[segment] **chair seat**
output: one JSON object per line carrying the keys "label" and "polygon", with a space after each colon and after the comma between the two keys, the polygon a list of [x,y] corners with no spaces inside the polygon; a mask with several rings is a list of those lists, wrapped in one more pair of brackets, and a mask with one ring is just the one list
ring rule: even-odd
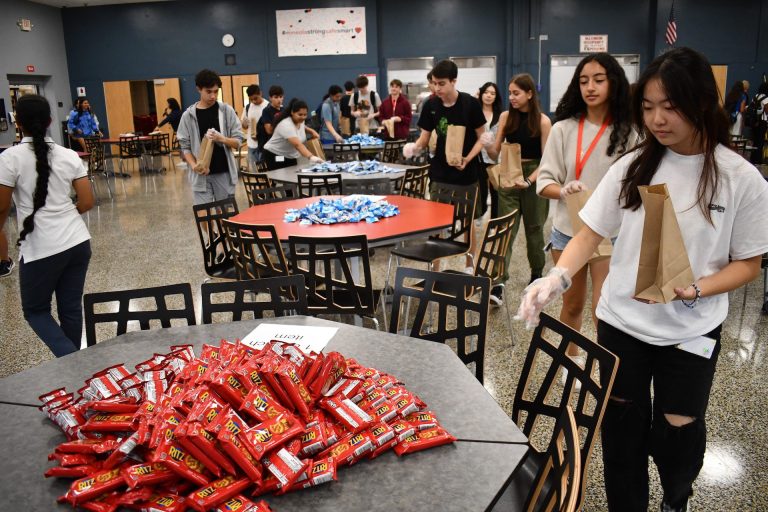
{"label": "chair seat", "polygon": [[391,251],[393,255],[400,257],[423,262],[431,262],[438,259],[447,257],[460,255],[468,252],[469,248],[468,244],[451,240],[434,238],[430,238],[421,243],[394,249]]}
{"label": "chair seat", "polygon": [[[524,510],[524,505],[542,465],[546,458],[546,453],[540,453],[532,449],[530,449],[521,465],[514,474],[513,478],[493,508],[491,512],[506,512],[516,510]],[[547,481],[543,494],[546,494],[547,489],[552,483]]]}

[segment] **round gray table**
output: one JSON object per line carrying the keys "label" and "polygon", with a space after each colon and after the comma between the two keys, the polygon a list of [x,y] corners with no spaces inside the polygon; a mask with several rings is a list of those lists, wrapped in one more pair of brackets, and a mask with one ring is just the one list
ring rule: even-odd
{"label": "round gray table", "polygon": [[[265,174],[274,182],[295,185],[298,183],[298,174],[320,176],[336,173],[314,172],[301,172],[301,169],[310,167],[310,164],[306,163],[266,172]],[[411,165],[395,164],[382,164],[402,171],[398,172],[388,173],[378,173],[358,175],[344,172],[340,172],[342,181],[365,181],[373,179],[388,178],[393,181],[403,177],[406,170],[415,167]]]}

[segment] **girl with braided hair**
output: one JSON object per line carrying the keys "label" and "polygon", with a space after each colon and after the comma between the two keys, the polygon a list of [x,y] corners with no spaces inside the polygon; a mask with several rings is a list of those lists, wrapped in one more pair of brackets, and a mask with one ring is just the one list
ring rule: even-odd
{"label": "girl with braided hair", "polygon": [[[17,207],[18,224],[22,227],[17,244],[20,248],[19,276],[21,300],[24,317],[38,336],[58,358],[79,349],[82,331],[82,299],[84,284],[91,253],[89,232],[80,215],[93,207],[94,200],[84,164],[75,152],[58,145],[45,134],[51,122],[50,106],[45,98],[37,95],[25,95],[17,101],[16,114],[17,123],[25,135],[20,144],[0,153],[0,230],[4,225],[9,212],[12,196]],[[59,323],[51,315],[51,300],[55,292]],[[71,202],[70,192],[73,187],[77,195],[77,203]]]}

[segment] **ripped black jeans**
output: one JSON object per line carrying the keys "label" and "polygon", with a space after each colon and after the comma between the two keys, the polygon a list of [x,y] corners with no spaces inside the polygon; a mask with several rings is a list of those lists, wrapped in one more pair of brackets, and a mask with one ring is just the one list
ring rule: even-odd
{"label": "ripped black jeans", "polygon": [[[659,472],[665,500],[669,505],[678,506],[685,503],[692,490],[692,485],[702,467],[706,445],[705,415],[717,360],[720,350],[720,326],[705,336],[717,341],[712,357],[708,359],[681,350],[673,346],[665,347],[645,343],[600,320],[598,324],[598,342],[621,359],[601,428],[605,484],[609,510],[622,512],[647,511],[649,498],[648,455],[652,456]],[[696,418],[693,422],[681,427],[672,426],[665,418],[665,413]],[[650,397],[653,383],[654,399]]]}

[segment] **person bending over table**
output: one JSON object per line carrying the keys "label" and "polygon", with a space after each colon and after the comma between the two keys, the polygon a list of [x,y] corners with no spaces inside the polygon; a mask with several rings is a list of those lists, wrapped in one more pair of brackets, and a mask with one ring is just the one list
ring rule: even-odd
{"label": "person bending over table", "polygon": [[[238,168],[233,151],[239,149],[245,137],[242,131],[240,121],[234,109],[229,104],[217,102],[217,95],[222,83],[220,77],[213,71],[205,69],[196,74],[195,81],[200,97],[199,101],[189,107],[182,116],[177,136],[183,157],[192,172],[190,178],[194,195],[194,204],[200,204],[223,200],[234,195],[238,177]],[[199,153],[203,136],[214,142],[213,154],[208,168],[195,158]]]}
{"label": "person bending over table", "polygon": [[305,125],[308,112],[308,105],[302,100],[293,98],[281,113],[275,124],[272,136],[264,147],[265,158],[269,170],[273,170],[296,165],[299,156],[303,156],[313,163],[322,163],[322,159],[312,154],[304,144],[308,138],[308,133],[311,138],[319,138],[318,133]]}

